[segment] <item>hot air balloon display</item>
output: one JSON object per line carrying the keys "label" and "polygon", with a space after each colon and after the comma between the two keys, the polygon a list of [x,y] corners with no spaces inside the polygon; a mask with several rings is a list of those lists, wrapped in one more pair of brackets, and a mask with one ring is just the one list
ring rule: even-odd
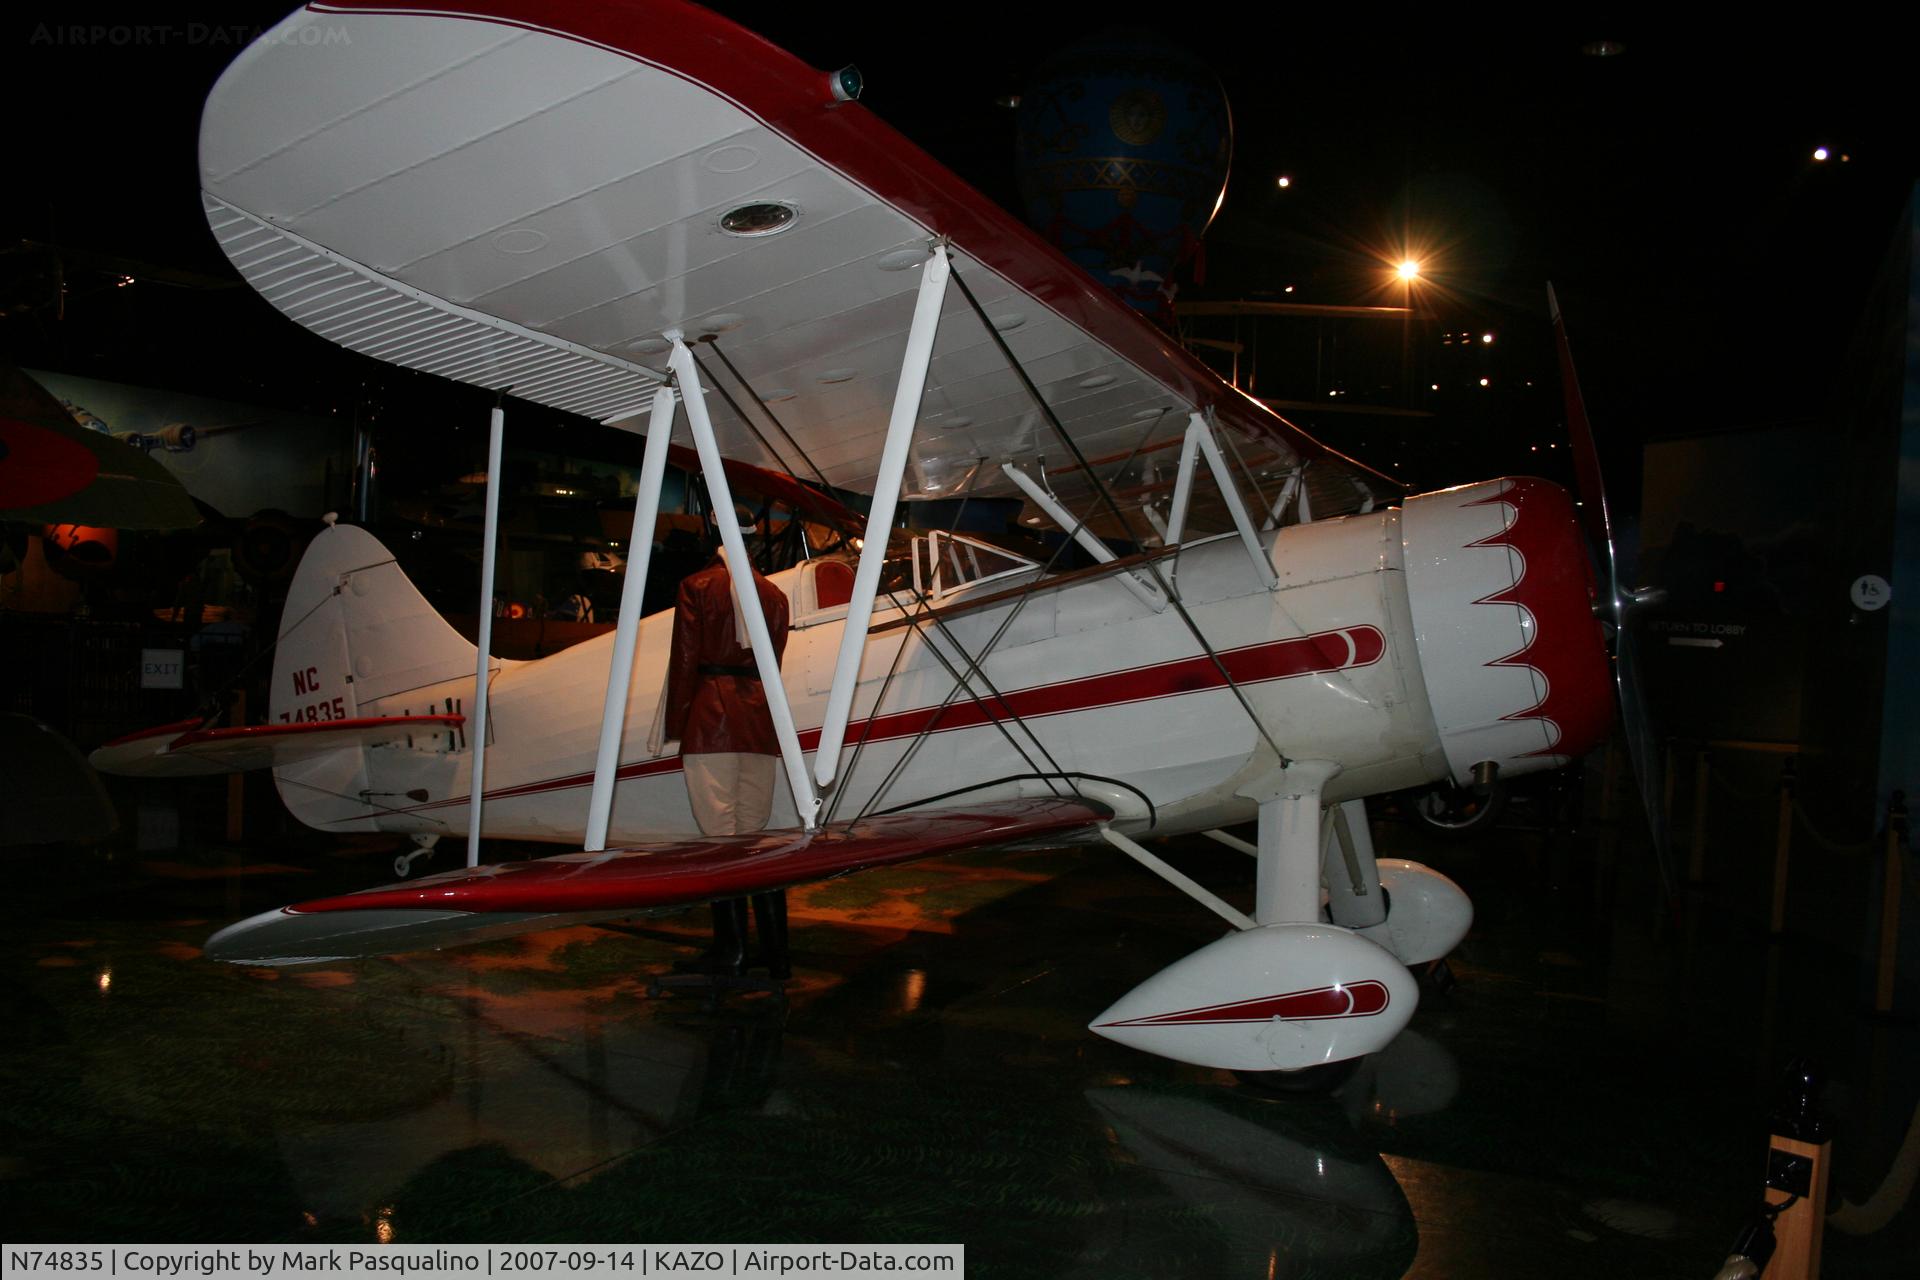
{"label": "hot air balloon display", "polygon": [[1176,271],[1199,261],[1201,238],[1224,198],[1232,145],[1231,114],[1221,83],[1200,59],[1136,33],[1098,37],[1072,45],[1043,63],[1022,95],[1018,130],[1019,178],[1028,221],[1089,272],[1140,311],[1171,328]]}

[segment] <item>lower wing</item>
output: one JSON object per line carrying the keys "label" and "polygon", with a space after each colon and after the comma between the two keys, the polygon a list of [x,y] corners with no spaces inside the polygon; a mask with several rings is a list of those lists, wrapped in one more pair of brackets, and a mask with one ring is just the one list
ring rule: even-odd
{"label": "lower wing", "polygon": [[1078,798],[1024,798],[888,814],[812,832],[789,830],[651,843],[597,853],[576,853],[453,871],[415,881],[287,906],[236,923],[209,938],[204,953],[211,959],[255,965],[280,965],[427,950],[769,890],[962,850],[1003,848],[1088,833],[1113,815],[1103,804]]}

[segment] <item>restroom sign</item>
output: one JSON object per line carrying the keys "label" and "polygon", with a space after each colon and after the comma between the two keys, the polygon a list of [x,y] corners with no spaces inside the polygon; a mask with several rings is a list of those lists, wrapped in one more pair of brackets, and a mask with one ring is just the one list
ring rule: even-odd
{"label": "restroom sign", "polygon": [[184,651],[180,649],[142,649],[141,654],[141,667],[140,688],[145,689],[182,689],[184,685]]}

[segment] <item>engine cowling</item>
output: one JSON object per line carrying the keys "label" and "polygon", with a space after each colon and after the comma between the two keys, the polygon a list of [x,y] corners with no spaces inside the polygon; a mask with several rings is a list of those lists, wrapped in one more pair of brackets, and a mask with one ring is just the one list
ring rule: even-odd
{"label": "engine cowling", "polygon": [[1495,765],[1501,775],[1561,766],[1603,741],[1611,723],[1613,700],[1604,636],[1593,609],[1598,589],[1570,496],[1559,486],[1539,478],[1521,477],[1484,482],[1407,499],[1401,525],[1407,589],[1429,700],[1450,771],[1461,785],[1474,780],[1476,766]]}

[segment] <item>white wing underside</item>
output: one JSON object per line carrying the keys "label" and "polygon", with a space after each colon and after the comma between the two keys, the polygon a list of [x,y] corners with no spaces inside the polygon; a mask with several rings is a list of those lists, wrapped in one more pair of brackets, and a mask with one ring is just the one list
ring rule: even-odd
{"label": "white wing underside", "polygon": [[[636,52],[498,17],[302,10],[240,56],[209,98],[200,147],[206,209],[216,236],[248,282],[290,317],[332,341],[376,357],[635,429],[664,367],[667,330],[716,335],[721,348],[832,484],[871,491],[923,261],[933,240],[950,235],[954,265],[1081,450],[1115,489],[1149,491],[1169,482],[1189,411],[1213,410],[1256,475],[1279,477],[1319,448],[1286,423],[1191,375],[1196,366],[1116,302],[1088,329],[1085,298],[1057,309],[1064,262],[1002,273],[1003,244],[906,181],[890,200],[802,146],[724,92]],[[1011,458],[1045,466],[1065,495],[1087,493],[1040,414],[964,296],[949,290],[906,483],[909,497],[956,494],[978,468],[975,493],[1013,492],[994,464]],[[1384,484],[1333,454],[1317,476],[1316,511],[1352,510]],[[722,400],[709,399],[727,456],[810,476],[799,457],[772,457]],[[797,213],[786,230],[749,238],[722,231],[721,214],[748,202],[782,202]],[[709,352],[696,347],[710,379],[747,398]],[[847,105],[890,146],[903,145],[859,107]],[[741,53],[750,64],[778,53],[756,42]],[[677,20],[679,6],[649,5],[658,23]]]}

